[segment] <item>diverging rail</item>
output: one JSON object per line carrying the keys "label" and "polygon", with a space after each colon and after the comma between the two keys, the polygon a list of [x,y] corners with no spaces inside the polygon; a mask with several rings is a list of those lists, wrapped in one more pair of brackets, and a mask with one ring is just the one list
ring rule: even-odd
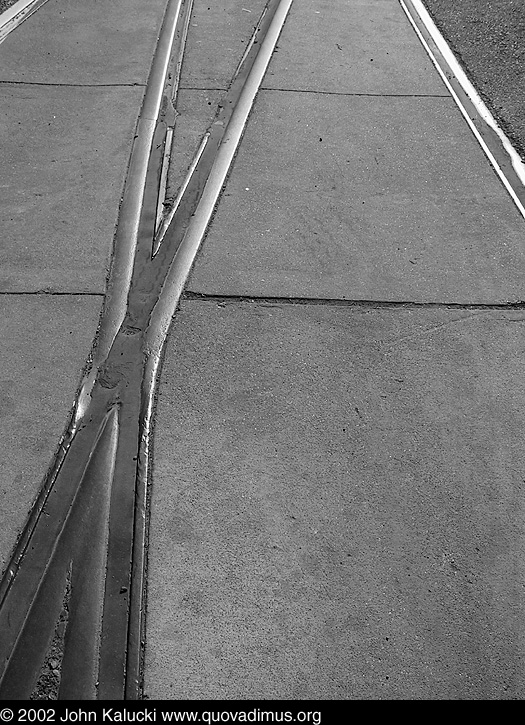
{"label": "diverging rail", "polygon": [[147,530],[148,486],[153,405],[163,345],[183,288],[223,187],[257,93],[293,0],[268,0],[213,123],[203,139],[174,206],[161,217],[163,180],[175,120],[174,105],[180,68],[193,0],[169,0],[139,121],[120,214],[104,315],[91,367],[82,384],[73,416],[52,470],[31,513],[0,586],[0,699],[135,699],[140,697],[142,660]]}

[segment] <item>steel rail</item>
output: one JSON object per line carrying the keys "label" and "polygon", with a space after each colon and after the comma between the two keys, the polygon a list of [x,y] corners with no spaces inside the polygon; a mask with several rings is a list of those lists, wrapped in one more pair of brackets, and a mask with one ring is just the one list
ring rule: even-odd
{"label": "steel rail", "polygon": [[192,217],[190,224],[170,267],[158,301],[153,310],[147,332],[148,346],[153,359],[158,359],[161,353],[164,341],[198,250],[203,240],[240,141],[252,107],[293,0],[281,0],[259,50],[255,61],[227,127],[225,135],[212,167],[196,211]]}
{"label": "steel rail", "polygon": [[464,118],[504,186],[511,197],[521,215],[525,218],[525,165],[518,153],[485,104],[462,68],[423,4],[420,0],[399,0],[401,6],[429,57],[452,96]]}
{"label": "steel rail", "polygon": [[[53,518],[66,520],[69,515],[67,507],[82,499],[81,491],[91,485],[89,467],[94,451],[105,464],[96,464],[107,472],[115,466],[116,448],[106,445],[103,453],[97,450],[99,436],[112,437],[116,428],[118,437],[120,401],[115,395],[102,410],[97,410],[97,401],[92,401],[92,390],[108,357],[125,313],[135,253],[153,141],[160,119],[165,89],[173,81],[168,78],[174,62],[181,56],[185,39],[186,13],[182,12],[183,6],[190,12],[194,0],[168,0],[137,126],[120,210],[107,296],[98,342],[91,360],[91,365],[78,394],[72,419],[62,439],[52,468],[34,505],[0,584],[0,641],[0,696],[29,697],[31,679],[35,676],[33,662],[38,660],[39,654],[50,643],[41,641],[42,620],[28,640],[23,631],[32,632],[31,620],[38,620],[38,608],[51,598],[50,587],[34,581],[35,575],[27,577],[28,556],[40,547],[39,554],[32,563],[33,569],[47,570],[52,563],[57,551],[53,538],[67,530],[47,525]],[[77,663],[69,666],[65,656],[64,676],[60,682],[61,697],[71,693],[79,697],[95,696],[95,679],[87,677],[89,684],[76,689],[75,678],[80,680]],[[138,681],[138,673],[126,661],[127,677]],[[24,635],[26,640],[26,652],[18,658],[19,668],[13,654],[17,648],[24,650]],[[66,508],[55,506],[58,491]],[[55,599],[60,588],[66,580],[55,582]],[[106,416],[111,411],[111,434],[106,424]],[[99,631],[92,631],[94,641],[100,640]],[[107,490],[111,490],[111,480],[106,474]],[[95,671],[94,656],[92,651],[91,674]],[[134,666],[137,671],[139,658],[136,654]],[[80,537],[88,533],[80,527]],[[13,617],[11,601],[17,611]],[[82,604],[77,602],[76,606],[81,612]],[[99,513],[108,513],[102,506]],[[92,601],[91,605],[96,609],[97,603]]]}
{"label": "steel rail", "polygon": [[25,20],[29,17],[49,0],[19,0],[0,15],[0,43]]}
{"label": "steel rail", "polygon": [[[86,411],[99,366],[107,357],[125,315],[135,256],[147,176],[154,137],[159,120],[170,69],[173,65],[174,55],[177,60],[184,45],[187,29],[186,17],[191,11],[193,0],[168,0],[155,54],[151,68],[140,114],[138,120],[115,234],[113,255],[107,287],[105,305],[97,342],[93,355],[92,365],[82,384],[75,411],[75,424],[79,423]],[[187,12],[181,13],[183,2]],[[179,47],[177,47],[177,33],[179,33]],[[180,72],[180,65],[175,70]]]}
{"label": "steel rail", "polygon": [[[159,255],[164,271],[155,302],[145,325],[144,344],[145,360],[142,383],[141,434],[136,486],[136,522],[133,563],[136,577],[132,578],[138,598],[145,589],[145,566],[148,507],[148,485],[151,469],[150,451],[156,390],[160,372],[164,344],[186,280],[210,221],[246,125],[252,107],[293,0],[268,0],[249,42],[249,51],[245,52],[235,72],[229,92],[223,102],[211,129],[206,132],[198,147],[174,206],[158,236],[154,236],[151,261],[155,261],[162,244],[166,255]],[[260,34],[264,39],[258,47],[255,42]],[[203,176],[207,179],[203,190],[201,180]],[[139,276],[143,277],[142,268],[138,266]],[[132,312],[130,324],[133,329],[134,320]],[[214,131],[218,138],[214,148]],[[156,219],[153,228],[157,230]]]}
{"label": "steel rail", "polygon": [[[163,234],[157,253],[153,255],[160,180],[169,120],[160,112],[150,139],[147,169],[140,168],[140,211],[132,210],[133,264],[128,260],[121,271],[127,280],[126,308],[119,297],[126,286],[110,299],[106,314],[111,313],[105,340],[106,358],[99,349],[83,402],[71,424],[54,467],[0,586],[0,699],[26,699],[51,685],[58,699],[134,699],[139,697],[142,662],[148,509],[148,484],[151,468],[150,451],[155,393],[165,339],[186,279],[218,201],[249,116],[255,98],[293,0],[269,0],[243,60],[206,136],[207,143],[198,149],[177,208]],[[50,656],[59,661],[57,681],[50,685],[44,681]],[[145,121],[153,122],[146,104]],[[159,62],[165,75],[169,66]]]}

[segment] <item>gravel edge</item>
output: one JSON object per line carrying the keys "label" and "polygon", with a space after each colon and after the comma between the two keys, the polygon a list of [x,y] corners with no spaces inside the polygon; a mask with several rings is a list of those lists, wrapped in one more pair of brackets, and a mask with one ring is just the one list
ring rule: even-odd
{"label": "gravel edge", "polygon": [[0,13],[4,12],[5,11],[19,0],[0,0]]}
{"label": "gravel edge", "polygon": [[421,0],[474,86],[520,155],[525,161],[525,108],[523,101],[525,94],[525,5],[522,0]]}

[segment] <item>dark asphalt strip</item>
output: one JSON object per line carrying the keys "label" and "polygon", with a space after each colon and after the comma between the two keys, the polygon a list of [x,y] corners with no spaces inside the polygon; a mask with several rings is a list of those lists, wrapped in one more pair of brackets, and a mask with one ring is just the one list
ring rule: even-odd
{"label": "dark asphalt strip", "polygon": [[525,94],[525,3],[521,0],[422,0],[424,4],[473,84],[521,156],[525,160],[525,108],[523,102]]}
{"label": "dark asphalt strip", "polygon": [[447,43],[420,0],[399,0],[401,5],[419,38],[458,106],[463,116],[501,181],[513,200],[521,214],[525,217],[525,197],[524,168],[517,151],[489,111],[451,50]]}

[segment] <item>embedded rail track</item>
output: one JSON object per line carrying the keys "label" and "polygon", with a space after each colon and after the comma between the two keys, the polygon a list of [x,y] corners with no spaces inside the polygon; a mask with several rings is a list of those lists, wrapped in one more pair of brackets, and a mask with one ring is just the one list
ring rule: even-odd
{"label": "embedded rail track", "polygon": [[4,40],[10,32],[14,30],[26,19],[35,12],[48,1],[46,0],[8,0],[4,5],[0,4],[0,43]]}
{"label": "embedded rail track", "polygon": [[[28,520],[0,586],[0,650],[2,658],[0,697],[4,699],[27,699],[41,695],[61,699],[136,699],[141,695],[148,491],[153,404],[163,345],[187,277],[227,175],[254,100],[293,0],[268,0],[212,124],[205,135],[175,203],[167,208],[162,199],[175,117],[176,94],[193,0],[169,0],[140,116],[120,214],[105,313],[91,368],[83,381],[72,420],[54,464]],[[54,659],[54,678],[49,678],[48,660]]]}
{"label": "embedded rail track", "polygon": [[[165,206],[164,191],[175,121],[176,96],[193,0],[169,0],[139,122],[121,209],[105,313],[91,368],[83,381],[69,428],[0,585],[0,699],[28,699],[44,692],[60,699],[137,699],[141,694],[151,437],[154,402],[164,342],[186,280],[213,213],[244,130],[253,103],[293,0],[268,0],[210,128],[204,136],[174,204]],[[523,166],[456,68],[416,0],[399,1],[505,186],[524,217]],[[56,661],[54,680],[44,676],[50,658]]]}

